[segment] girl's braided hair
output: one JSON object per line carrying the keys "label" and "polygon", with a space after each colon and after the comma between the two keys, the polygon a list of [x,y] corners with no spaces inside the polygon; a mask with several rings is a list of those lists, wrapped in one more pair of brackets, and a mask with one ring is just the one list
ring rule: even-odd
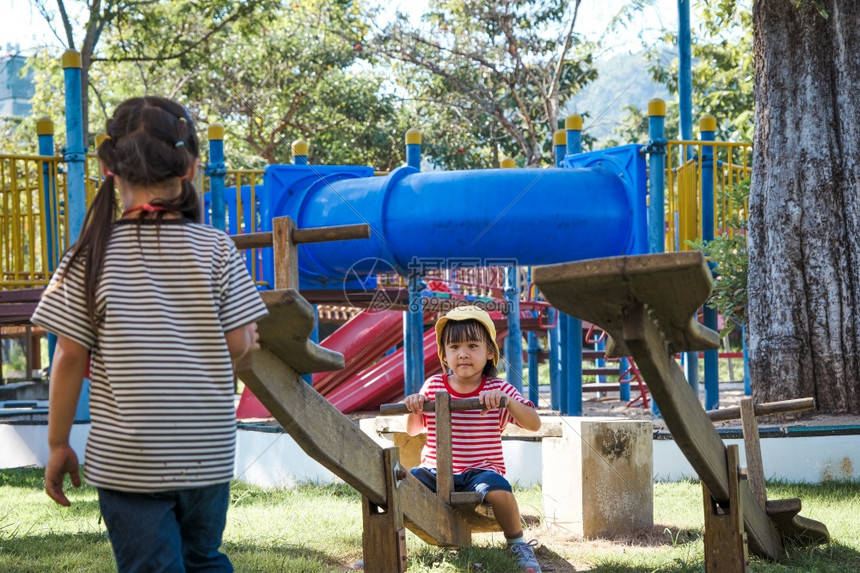
{"label": "girl's braided hair", "polygon": [[[111,224],[120,216],[114,175],[134,186],[153,187],[168,185],[171,179],[181,178],[181,192],[176,197],[168,199],[154,199],[149,203],[165,208],[195,222],[200,218],[198,194],[187,175],[199,156],[199,143],[191,117],[183,106],[169,99],[154,95],[129,99],[120,104],[106,124],[106,139],[98,146],[97,155],[108,171],[88,210],[78,239],[72,247],[72,254],[57,283],[61,282],[75,263],[83,264],[85,301],[92,323],[96,328],[95,295],[111,231]],[[156,211],[156,224],[160,223],[166,211]]]}

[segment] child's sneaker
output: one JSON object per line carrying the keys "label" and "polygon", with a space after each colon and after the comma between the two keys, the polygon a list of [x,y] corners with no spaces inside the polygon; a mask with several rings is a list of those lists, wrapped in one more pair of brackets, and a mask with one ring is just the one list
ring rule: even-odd
{"label": "child's sneaker", "polygon": [[527,543],[523,542],[509,544],[509,548],[517,558],[519,563],[524,569],[525,573],[541,573],[541,568],[534,554],[533,548],[538,544],[538,540],[534,539]]}

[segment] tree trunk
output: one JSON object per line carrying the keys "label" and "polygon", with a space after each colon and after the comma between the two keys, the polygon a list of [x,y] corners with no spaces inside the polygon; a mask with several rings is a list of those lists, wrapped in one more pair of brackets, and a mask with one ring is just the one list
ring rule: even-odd
{"label": "tree trunk", "polygon": [[798,8],[793,0],[767,0],[754,2],[755,93],[756,113],[749,228],[748,339],[753,394],[757,402],[814,396],[821,413],[860,413],[860,192],[860,69],[856,62],[860,50],[860,3],[856,0],[823,0],[829,17],[818,14],[810,0]]}

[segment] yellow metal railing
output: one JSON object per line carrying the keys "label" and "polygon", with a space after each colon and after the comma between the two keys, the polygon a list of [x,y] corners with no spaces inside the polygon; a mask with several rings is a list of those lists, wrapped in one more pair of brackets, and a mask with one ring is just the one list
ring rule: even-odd
{"label": "yellow metal railing", "polygon": [[65,240],[58,229],[66,226],[52,223],[65,216],[62,208],[65,185],[65,178],[59,169],[60,158],[54,157],[10,155],[0,155],[0,260],[2,264],[2,275],[0,281],[5,288],[28,288],[44,285],[55,265]]}
{"label": "yellow metal railing", "polygon": [[714,224],[715,234],[735,232],[728,224],[732,217],[738,217],[742,220],[746,219],[747,205],[732,204],[729,191],[733,186],[751,175],[752,145],[747,143],[688,141],[668,141],[666,170],[667,226],[665,247],[667,251],[688,250],[692,248],[687,242],[701,238],[702,220],[702,194],[703,150],[707,147],[713,149],[714,163],[713,176],[714,200]]}
{"label": "yellow metal railing", "polygon": [[[62,255],[69,246],[66,175],[62,167],[63,157],[45,156],[0,155],[0,266],[0,289],[37,288],[47,284]],[[258,232],[260,223],[256,210],[248,206],[257,204],[259,191],[263,182],[263,170],[235,170],[226,172],[225,188],[235,187],[235,196],[225,198],[228,203],[228,229],[231,234]],[[86,205],[89,206],[103,179],[96,155],[91,153],[85,157],[85,187]],[[243,254],[248,257],[250,270],[255,281],[262,282],[262,255],[259,249],[252,249]],[[195,184],[201,195],[208,190],[209,179],[199,171]]]}

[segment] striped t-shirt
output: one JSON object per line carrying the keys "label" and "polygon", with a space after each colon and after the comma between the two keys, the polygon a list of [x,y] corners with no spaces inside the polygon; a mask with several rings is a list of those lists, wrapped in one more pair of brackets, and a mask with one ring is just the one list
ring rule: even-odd
{"label": "striped t-shirt", "polygon": [[144,492],[204,486],[229,481],[233,475],[236,430],[232,366],[224,333],[264,317],[268,313],[231,239],[218,229],[184,220],[167,219],[157,227],[150,221],[119,220],[113,226],[96,295],[97,330],[93,330],[84,299],[82,264],[76,263],[59,285],[56,280],[68,262],[68,252],[32,317],[33,322],[56,334],[73,340],[91,350],[91,428],[85,455],[86,481],[94,486],[123,491]]}
{"label": "striped t-shirt", "polygon": [[[509,423],[517,424],[506,408],[490,410],[485,416],[478,410],[455,411],[451,413],[452,423],[452,459],[453,473],[458,474],[471,469],[488,469],[504,476],[506,471],[502,450],[501,433]],[[524,398],[516,388],[499,378],[483,378],[481,385],[473,393],[463,394],[457,393],[449,386],[446,375],[439,374],[427,379],[420,392],[427,397],[429,401],[434,401],[435,393],[441,391],[448,392],[452,400],[478,397],[480,393],[499,389],[510,398],[533,408],[533,404]],[[424,412],[422,416],[424,425],[427,431],[427,440],[422,452],[421,467],[436,468],[436,421],[434,412]]]}

